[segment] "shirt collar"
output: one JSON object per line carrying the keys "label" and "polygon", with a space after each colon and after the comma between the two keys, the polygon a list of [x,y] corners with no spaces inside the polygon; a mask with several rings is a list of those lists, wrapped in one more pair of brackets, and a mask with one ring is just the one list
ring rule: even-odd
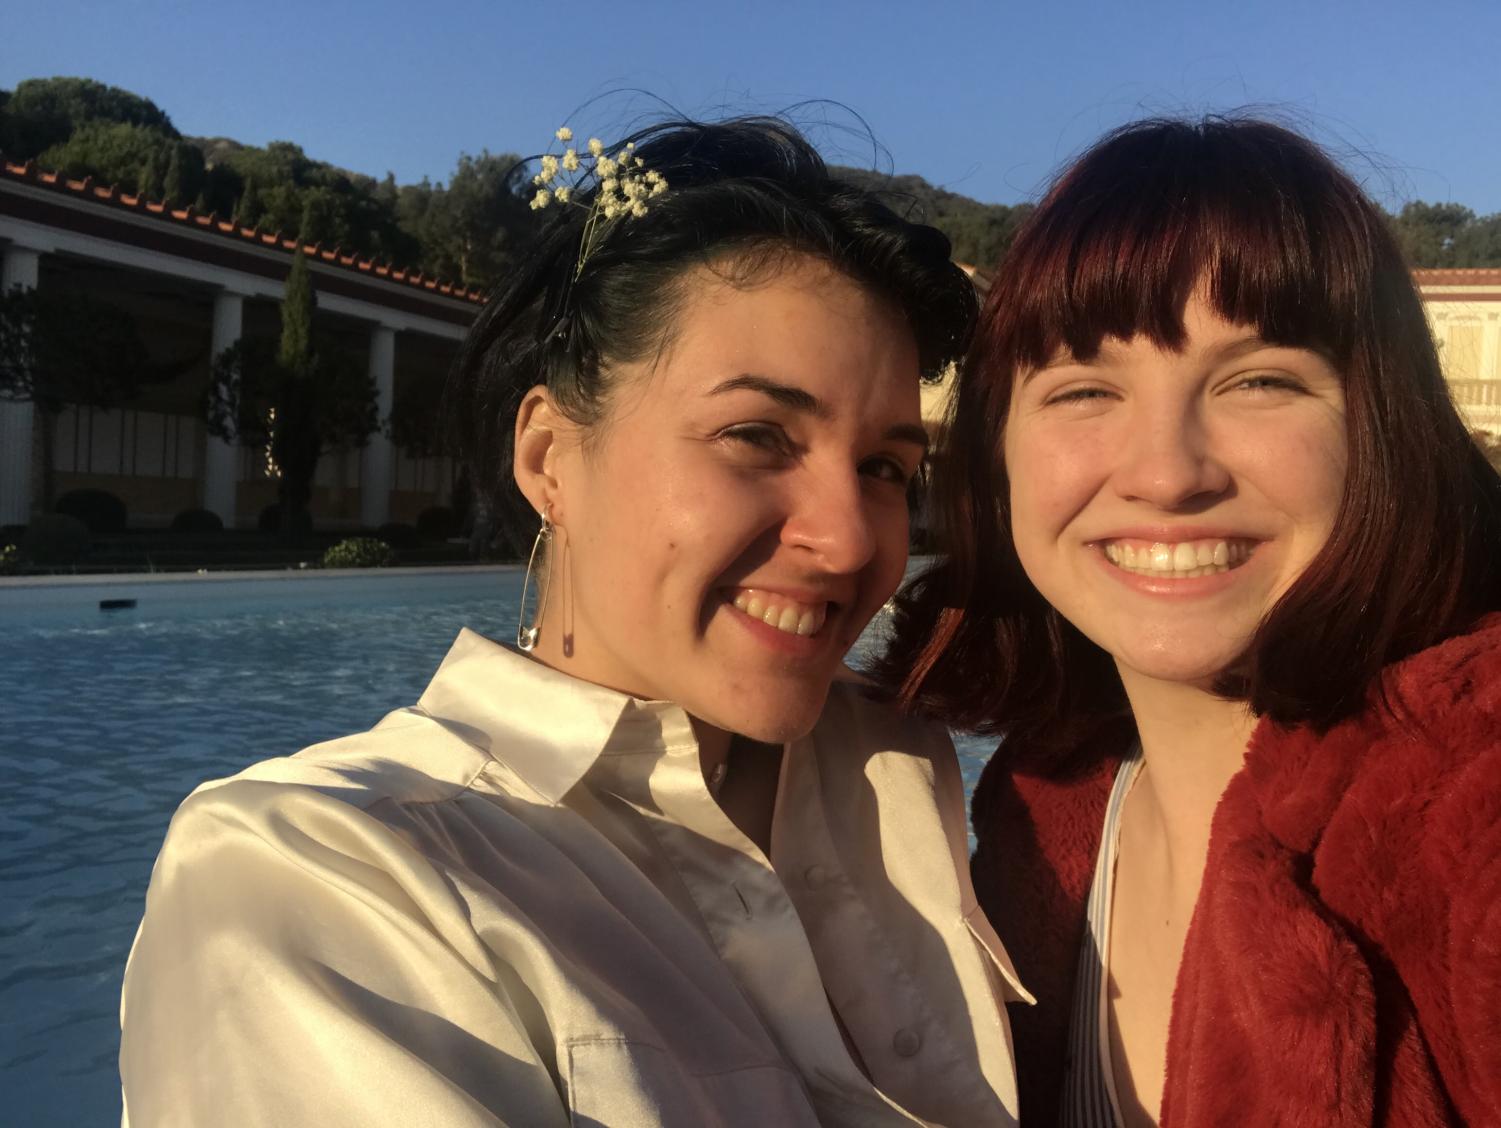
{"label": "shirt collar", "polygon": [[601,757],[697,746],[690,719],[682,708],[669,702],[643,700],[575,678],[492,641],[466,628],[462,630],[416,707],[428,717],[501,762],[548,802],[558,803]]}

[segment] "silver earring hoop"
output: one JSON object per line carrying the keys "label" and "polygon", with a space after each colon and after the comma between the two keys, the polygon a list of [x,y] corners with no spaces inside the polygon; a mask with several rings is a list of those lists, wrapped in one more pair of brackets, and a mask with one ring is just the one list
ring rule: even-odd
{"label": "silver earring hoop", "polygon": [[540,575],[535,581],[537,592],[537,608],[529,626],[526,622],[527,596],[534,582],[534,572],[538,565],[539,556],[545,559],[553,534],[553,526],[550,520],[550,503],[542,515],[540,528],[534,540],[523,582],[518,618],[517,645],[524,652],[531,652],[537,644],[542,616],[546,605],[549,586]]}

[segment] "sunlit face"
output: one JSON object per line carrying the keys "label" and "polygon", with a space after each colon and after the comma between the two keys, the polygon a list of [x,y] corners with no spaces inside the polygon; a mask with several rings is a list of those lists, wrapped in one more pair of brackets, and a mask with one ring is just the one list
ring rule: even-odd
{"label": "sunlit face", "polygon": [[616,369],[608,416],[586,444],[578,433],[560,438],[551,463],[554,514],[561,533],[543,638],[569,633],[572,653],[559,664],[573,674],[641,697],[671,700],[715,727],[767,741],[789,740],[813,727],[843,655],[901,580],[908,550],[907,485],[922,461],[925,439],[919,413],[919,363],[912,333],[898,310],[818,261],[798,258],[754,286],[733,286],[706,269],[689,276],[685,304],[665,355]]}
{"label": "sunlit face", "polygon": [[1223,321],[1204,300],[1195,297],[1185,309],[1186,342],[1181,352],[1163,351],[1144,338],[1106,340],[1094,362],[1082,364],[1067,356],[1017,381],[1004,440],[1015,544],[1022,564],[1041,594],[1085,635],[1112,655],[1129,685],[1132,677],[1207,685],[1239,656],[1264,616],[1327,542],[1341,497],[1347,461],[1342,380],[1325,359],[1310,350],[1269,346],[1252,329]]}

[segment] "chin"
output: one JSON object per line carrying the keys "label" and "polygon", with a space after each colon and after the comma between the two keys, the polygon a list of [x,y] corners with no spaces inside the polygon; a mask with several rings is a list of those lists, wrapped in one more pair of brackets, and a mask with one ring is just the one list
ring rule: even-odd
{"label": "chin", "polygon": [[1210,687],[1236,658],[1235,654],[1192,655],[1150,652],[1146,653],[1124,653],[1116,655],[1117,662],[1142,676],[1156,681]]}
{"label": "chin", "polygon": [[762,743],[777,745],[797,740],[812,731],[822,713],[827,696],[826,689],[816,696],[801,695],[794,699],[783,697],[768,697],[756,703],[756,707],[711,711],[697,715],[717,728]]}

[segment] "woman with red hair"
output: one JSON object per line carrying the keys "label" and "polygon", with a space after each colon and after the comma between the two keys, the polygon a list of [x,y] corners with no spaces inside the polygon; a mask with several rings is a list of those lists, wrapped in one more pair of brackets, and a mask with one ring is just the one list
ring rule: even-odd
{"label": "woman with red hair", "polygon": [[1039,1002],[1013,1014],[1024,1124],[1501,1124],[1501,615],[1501,482],[1471,440],[1448,395],[1419,300],[1380,210],[1310,141],[1262,121],[1142,122],[1105,137],[1057,180],[1001,266],[956,393],[934,501],[950,556],[903,595],[883,673],[907,704],[954,725],[1003,737],[973,797],[979,898]]}

